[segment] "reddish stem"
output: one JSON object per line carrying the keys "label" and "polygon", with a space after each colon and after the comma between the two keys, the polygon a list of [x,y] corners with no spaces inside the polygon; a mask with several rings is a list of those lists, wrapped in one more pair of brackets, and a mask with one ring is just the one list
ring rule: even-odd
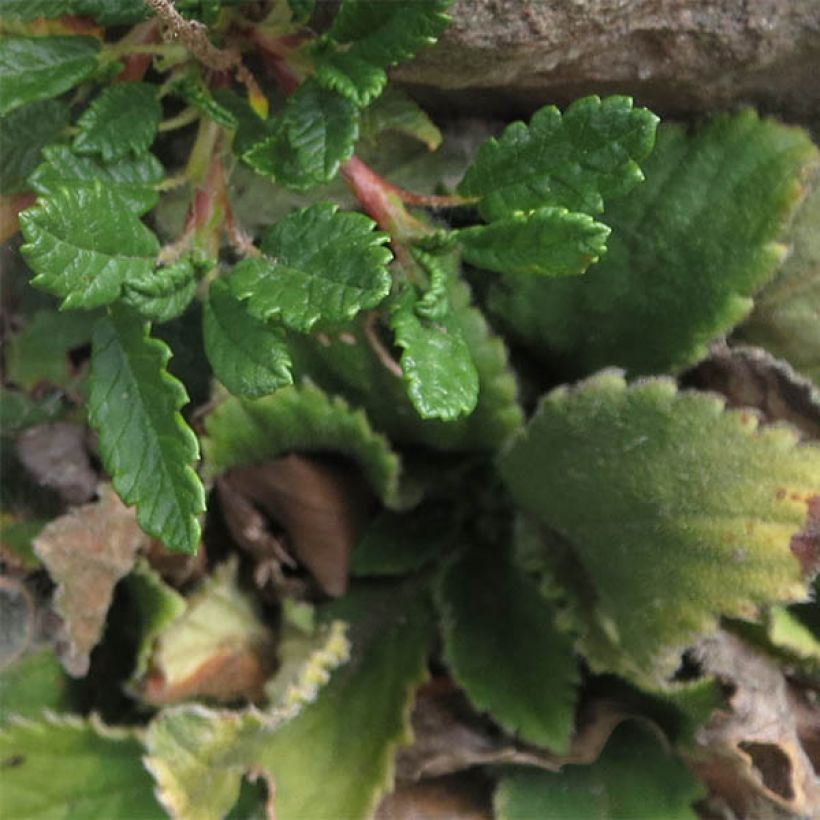
{"label": "reddish stem", "polygon": [[[114,78],[113,83],[126,82],[136,82],[141,81],[151,64],[152,56],[145,54],[131,54],[125,61],[125,68]],[[135,26],[132,30],[127,41],[133,45],[145,45],[159,41],[159,28],[157,18],[152,18]]]}

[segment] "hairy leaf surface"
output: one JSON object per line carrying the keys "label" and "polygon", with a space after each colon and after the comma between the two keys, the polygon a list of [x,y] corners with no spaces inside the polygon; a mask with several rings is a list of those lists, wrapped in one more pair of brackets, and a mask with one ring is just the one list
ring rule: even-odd
{"label": "hairy leaf surface", "polygon": [[93,180],[100,180],[106,189],[115,192],[135,215],[141,215],[152,209],[158,202],[159,195],[155,187],[163,178],[165,173],[161,163],[151,154],[145,153],[135,158],[123,158],[114,162],[103,164],[91,157],[79,156],[66,146],[56,145],[43,150],[43,161],[28,178],[32,189],[42,195],[51,196],[64,187],[72,188],[85,185],[93,186]]}
{"label": "hairy leaf surface", "polygon": [[232,467],[262,461],[292,452],[323,452],[347,455],[357,462],[373,488],[386,503],[395,502],[398,492],[399,460],[385,438],[372,430],[363,411],[353,411],[342,399],[329,397],[315,387],[306,384],[300,387],[286,387],[267,397],[254,401],[229,398],[217,407],[206,419],[207,436],[202,440],[208,474],[216,475]]}
{"label": "hairy leaf surface", "polygon": [[27,243],[21,250],[36,274],[31,283],[63,298],[62,308],[93,308],[110,303],[119,297],[124,282],[146,276],[153,268],[160,247],[156,236],[128,209],[127,204],[116,194],[97,181],[90,186],[60,189],[20,215],[21,227]]}
{"label": "hairy leaf surface", "polygon": [[131,82],[116,84],[105,89],[82,114],[77,123],[80,130],[74,140],[73,149],[80,154],[99,154],[106,163],[123,158],[130,153],[137,156],[148,149],[154,140],[163,111],[157,97],[157,90],[152,84]]}
{"label": "hairy leaf surface", "polygon": [[182,384],[165,369],[172,352],[164,343],[148,336],[148,326],[131,313],[121,309],[98,321],[94,329],[89,414],[90,422],[99,434],[103,462],[120,497],[128,504],[136,505],[138,520],[144,531],[160,539],[171,550],[196,553],[200,536],[198,516],[205,509],[203,485],[192,468],[199,456],[197,438],[179,414],[179,408],[189,400]]}
{"label": "hairy leaf surface", "polygon": [[526,741],[565,754],[575,727],[575,704],[579,675],[570,637],[560,632],[555,625],[555,609],[540,592],[537,585],[513,565],[496,543],[491,550],[479,543],[449,566],[437,590],[436,600],[442,623],[445,656],[450,672],[478,710],[489,714],[510,733]]}
{"label": "hairy leaf surface", "polygon": [[648,182],[607,208],[606,221],[613,229],[604,259],[578,279],[517,282],[515,288],[497,287],[489,303],[510,331],[566,376],[584,375],[609,365],[623,366],[633,375],[677,371],[705,357],[708,345],[736,325],[752,308],[751,296],[771,278],[782,258],[784,249],[773,242],[798,201],[801,174],[818,156],[806,133],[747,113],[717,117],[694,137],[678,126],[662,127],[655,151],[644,164]]}
{"label": "hairy leaf surface", "polygon": [[480,225],[460,230],[457,235],[462,244],[464,260],[474,265],[505,274],[547,276],[562,276],[582,273],[604,253],[610,229],[585,214],[568,212],[565,208],[545,207],[526,214],[518,214],[498,220],[489,225]]}
{"label": "hairy leaf surface", "polygon": [[0,149],[3,159],[0,169],[0,194],[9,195],[29,188],[27,178],[37,165],[43,148],[57,139],[61,130],[68,124],[69,112],[68,106],[57,100],[42,100],[16,109],[0,120]]}
{"label": "hairy leaf surface", "polygon": [[184,312],[195,296],[197,283],[195,268],[190,259],[184,258],[167,266],[155,268],[144,275],[126,282],[122,301],[131,307],[145,319],[159,323],[168,321],[179,316]]}
{"label": "hairy leaf surface", "polygon": [[25,104],[55,97],[72,88],[90,76],[95,71],[100,43],[95,38],[74,36],[57,36],[53,37],[6,37],[0,41],[0,117]]}
{"label": "hairy leaf surface", "polygon": [[573,388],[560,388],[545,396],[528,428],[518,436],[501,460],[501,472],[515,500],[560,537],[542,546],[542,557],[568,598],[567,618],[580,635],[580,647],[592,666],[656,685],[675,670],[681,652],[698,634],[715,629],[719,616],[754,618],[759,606],[805,599],[807,591],[800,563],[808,570],[813,556],[801,554],[796,536],[806,522],[810,505],[820,489],[820,448],[799,442],[795,432],[782,426],[760,427],[750,411],[726,411],[716,396],[691,392],[678,393],[671,379],[647,380],[628,387],[621,376],[607,371]]}
{"label": "hairy leaf surface", "polygon": [[347,321],[361,310],[376,307],[389,292],[391,278],[385,267],[392,257],[386,246],[387,235],[374,230],[376,223],[361,214],[339,211],[330,203],[319,203],[290,214],[268,232],[262,244],[266,257],[248,259],[237,265],[229,281],[233,294],[241,300],[247,300],[248,312],[262,320],[277,318],[293,330],[308,331],[318,320]]}
{"label": "hairy leaf surface", "polygon": [[235,298],[224,281],[218,280],[211,284],[203,316],[203,327],[205,351],[217,377],[234,395],[256,399],[292,383],[291,364],[284,332],[249,315],[243,304]]}
{"label": "hairy leaf surface", "polygon": [[667,820],[694,820],[698,816],[692,804],[703,795],[702,787],[681,761],[677,760],[648,731],[633,724],[626,724],[617,729],[598,760],[587,766],[566,766],[558,773],[521,770],[501,780],[493,802],[498,820],[530,820],[537,817],[567,820],[611,820],[629,817],[663,818]]}
{"label": "hairy leaf surface", "polygon": [[131,731],[107,729],[98,721],[51,717],[41,722],[24,721],[12,723],[0,731],[0,757],[4,762],[2,803],[4,814],[15,818],[58,817],[76,820],[91,817],[117,817],[164,818],[164,814],[153,796],[151,778],[142,765],[143,748]]}
{"label": "hairy leaf surface", "polygon": [[644,178],[638,163],[644,160],[652,150],[658,118],[645,108],[633,108],[630,97],[612,96],[602,100],[595,95],[573,102],[562,115],[554,105],[542,108],[533,117],[529,125],[518,121],[507,127],[499,139],[491,139],[482,146],[459,186],[462,195],[482,197],[478,208],[485,219],[491,221],[546,206],[557,206],[594,215],[603,212],[604,200],[625,194]]}

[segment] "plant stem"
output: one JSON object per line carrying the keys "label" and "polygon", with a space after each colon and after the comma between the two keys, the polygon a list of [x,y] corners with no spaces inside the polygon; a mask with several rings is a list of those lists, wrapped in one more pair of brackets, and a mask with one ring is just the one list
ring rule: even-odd
{"label": "plant stem", "polygon": [[196,121],[200,116],[200,110],[193,106],[188,106],[181,111],[176,115],[161,122],[158,127],[158,131],[165,132],[176,130],[184,127]]}

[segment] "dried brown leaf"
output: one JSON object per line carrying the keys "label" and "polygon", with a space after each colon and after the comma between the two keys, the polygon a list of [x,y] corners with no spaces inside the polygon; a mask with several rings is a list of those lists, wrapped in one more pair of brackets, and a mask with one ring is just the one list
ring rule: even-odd
{"label": "dried brown leaf", "polygon": [[144,551],[146,559],[151,567],[160,575],[163,580],[175,587],[181,587],[191,582],[200,580],[207,573],[207,553],[204,542],[200,544],[196,555],[189,555],[170,551],[158,539],[149,539]]}
{"label": "dried brown leaf", "polygon": [[147,543],[147,538],[138,526],[133,509],[125,507],[109,485],[102,485],[99,501],[76,508],[51,522],[34,541],[34,550],[57,585],[53,606],[64,622],[64,643],[58,647],[64,668],[73,677],[82,677],[88,672],[90,652],[101,638],[107,614],[117,582],[128,573],[134,564],[138,550]]}
{"label": "dried brown leaf", "polygon": [[734,688],[728,700],[730,710],[719,710],[696,734],[697,747],[692,754],[692,763],[712,792],[712,806],[722,801],[738,817],[757,816],[768,803],[769,813],[784,810],[798,816],[810,816],[820,804],[820,786],[810,760],[801,743],[796,713],[783,672],[776,662],[729,633],[721,631],[700,643],[697,653],[704,670]]}
{"label": "dried brown leaf", "polygon": [[373,496],[362,476],[352,465],[320,457],[293,454],[265,463],[232,469],[224,475],[220,484],[223,502],[234,509],[226,513],[226,520],[239,544],[251,552],[257,562],[288,563],[288,554],[260,517],[259,510],[276,522],[286,535],[288,545],[298,561],[308,569],[326,595],[339,596],[346,592],[351,551],[358,540],[373,503]]}
{"label": "dried brown leaf", "polygon": [[381,801],[374,815],[374,820],[493,820],[492,799],[493,783],[478,771],[461,773],[411,784],[403,784]]}

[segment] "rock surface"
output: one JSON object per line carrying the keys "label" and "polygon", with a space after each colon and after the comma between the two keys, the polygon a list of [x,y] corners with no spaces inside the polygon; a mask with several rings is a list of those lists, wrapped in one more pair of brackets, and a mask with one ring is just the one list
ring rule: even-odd
{"label": "rock surface", "polygon": [[526,111],[546,102],[563,103],[587,93],[627,93],[664,115],[685,114],[746,103],[815,125],[820,119],[820,0],[454,0],[450,11],[454,21],[438,45],[396,70],[394,77],[412,85],[423,103],[441,108],[459,104],[462,111],[489,113],[504,117]]}

